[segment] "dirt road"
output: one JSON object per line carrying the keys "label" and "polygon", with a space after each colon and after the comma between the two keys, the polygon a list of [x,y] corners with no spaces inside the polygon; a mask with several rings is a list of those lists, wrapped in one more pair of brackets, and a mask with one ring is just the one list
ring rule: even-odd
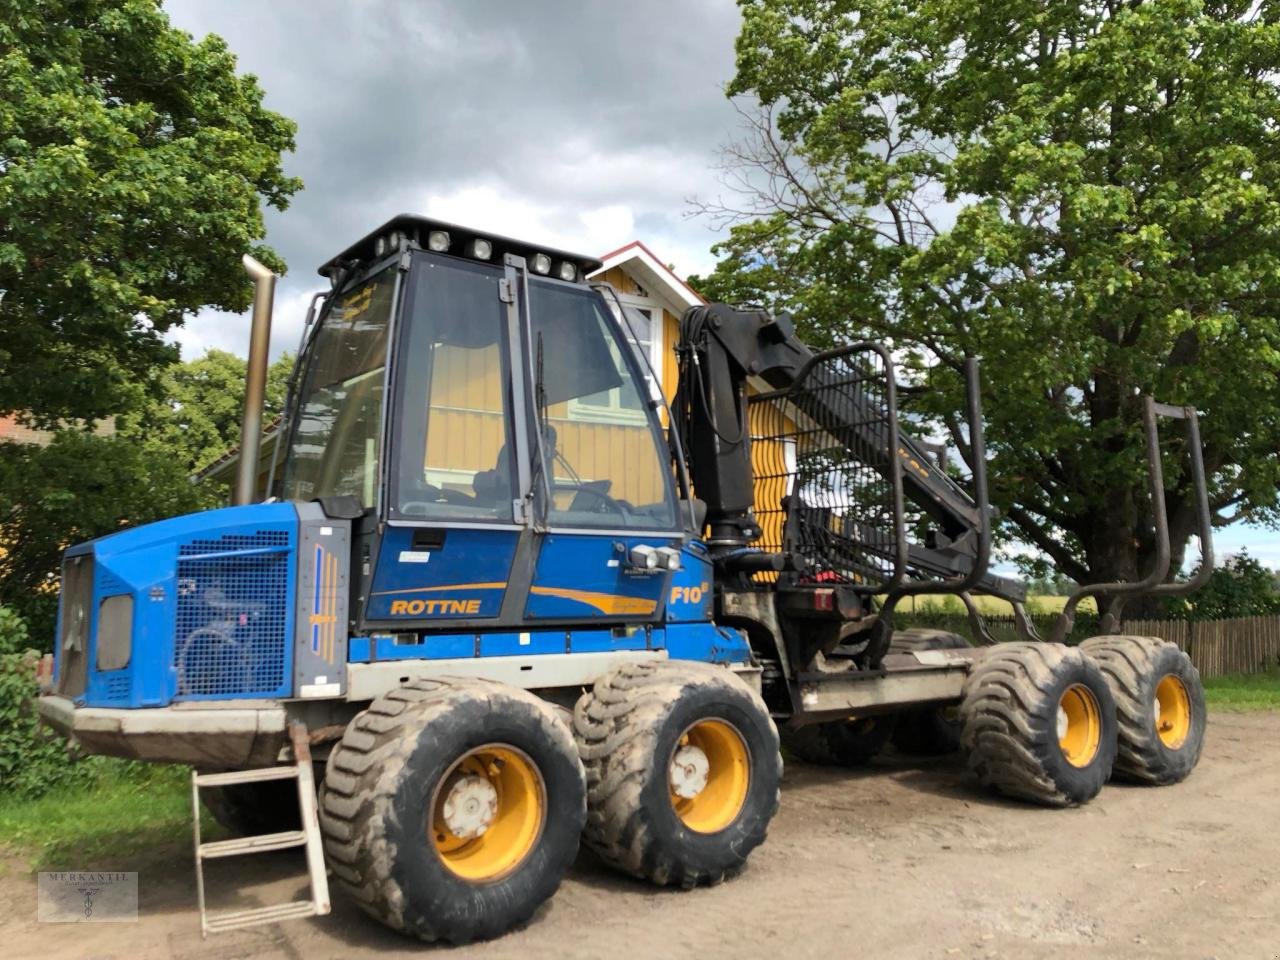
{"label": "dirt road", "polygon": [[[1203,762],[1186,784],[1158,790],[1112,785],[1085,809],[1050,811],[994,800],[979,789],[956,760],[912,766],[894,762],[856,773],[790,765],[781,808],[767,841],[736,881],[689,893],[661,891],[614,876],[585,853],[556,897],[527,927],[495,942],[440,953],[454,960],[667,957],[729,958],[882,957],[1091,957],[1280,958],[1280,714],[1214,715]],[[172,847],[126,862],[66,866],[141,871],[141,919],[135,924],[41,925],[35,921],[35,881],[22,864],[10,862],[0,879],[0,957],[123,960],[258,958],[262,960],[429,956],[437,952],[378,927],[338,895],[332,916],[199,939],[189,847]],[[252,906],[301,896],[300,859],[282,854],[218,863],[210,886],[226,890],[245,882],[235,871],[253,870],[253,884],[222,900],[222,906]]]}

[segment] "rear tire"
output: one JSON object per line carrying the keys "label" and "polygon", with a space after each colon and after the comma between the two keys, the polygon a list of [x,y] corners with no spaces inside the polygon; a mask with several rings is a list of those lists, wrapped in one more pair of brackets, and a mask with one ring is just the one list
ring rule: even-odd
{"label": "rear tire", "polygon": [[961,707],[963,747],[968,751],[968,764],[982,783],[1003,794],[1050,806],[1081,805],[1096,796],[1109,777],[1117,750],[1116,707],[1100,667],[1080,650],[1053,643],[1023,642],[996,645],[976,666],[966,682]]}
{"label": "rear tire", "polygon": [[781,728],[781,743],[788,753],[803,762],[823,766],[859,767],[865,765],[883,750],[894,736],[899,717],[891,713],[865,717],[810,724],[796,728]]}
{"label": "rear tire", "polygon": [[585,782],[571,735],[549,706],[525,691],[484,680],[419,680],[383,695],[353,720],[330,756],[320,812],[327,860],[339,882],[368,914],[399,931],[429,941],[444,939],[456,944],[494,937],[527,920],[554,893],[576,856],[585,815]]}
{"label": "rear tire", "polygon": [[[904,754],[920,756],[940,755],[952,753],[960,749],[962,725],[957,704],[948,704],[910,711],[900,715],[893,739],[895,747]],[[968,649],[971,645],[964,637],[952,632],[923,628],[913,628],[894,632],[889,652],[897,654],[921,651],[951,649]]]}
{"label": "rear tire", "polygon": [[1097,662],[1107,680],[1116,703],[1120,737],[1114,772],[1126,780],[1155,785],[1178,783],[1189,775],[1200,759],[1207,720],[1203,687],[1198,672],[1187,655],[1172,643],[1155,637],[1101,636],[1085,640],[1080,647]]}
{"label": "rear tire", "polygon": [[587,774],[589,814],[583,839],[608,865],[656,884],[690,888],[701,883],[716,883],[737,872],[764,838],[779,804],[782,766],[776,729],[760,696],[727,669],[693,661],[631,663],[605,675],[578,701],[574,713],[574,732]]}

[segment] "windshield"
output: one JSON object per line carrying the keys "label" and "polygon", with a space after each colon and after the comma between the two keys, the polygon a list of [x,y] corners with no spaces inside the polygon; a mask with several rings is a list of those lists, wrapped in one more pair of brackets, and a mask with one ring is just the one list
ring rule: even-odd
{"label": "windshield", "polygon": [[282,498],[300,500],[347,495],[357,498],[366,509],[375,505],[388,330],[397,272],[391,267],[339,296],[321,321],[308,353],[284,467]]}

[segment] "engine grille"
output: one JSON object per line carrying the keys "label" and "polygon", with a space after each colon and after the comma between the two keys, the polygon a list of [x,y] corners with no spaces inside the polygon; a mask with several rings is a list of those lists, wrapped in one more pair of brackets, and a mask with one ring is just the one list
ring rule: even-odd
{"label": "engine grille", "polygon": [[60,601],[58,694],[70,697],[83,696],[87,685],[89,631],[93,610],[93,579],[94,565],[92,553],[65,558],[63,566]]}
{"label": "engine grille", "polygon": [[254,534],[236,534],[214,539],[195,539],[180,547],[177,568],[177,603],[173,657],[173,664],[177,677],[177,697],[185,699],[236,696],[279,696],[288,694],[288,628],[290,551],[288,534],[282,531],[260,531]]}

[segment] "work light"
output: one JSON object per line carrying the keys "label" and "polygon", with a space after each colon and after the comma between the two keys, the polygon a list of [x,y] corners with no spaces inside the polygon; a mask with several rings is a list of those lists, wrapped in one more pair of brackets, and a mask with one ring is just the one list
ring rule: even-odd
{"label": "work light", "polygon": [[558,270],[559,278],[565,281],[572,282],[576,280],[577,274],[577,268],[573,263],[566,261],[560,263]]}
{"label": "work light", "polygon": [[434,252],[445,252],[449,249],[450,243],[450,236],[448,232],[444,231],[431,231],[428,236],[428,249]]}
{"label": "work light", "polygon": [[531,267],[535,273],[542,275],[547,275],[550,271],[552,262],[550,257],[543,253],[535,253],[530,262]]}
{"label": "work light", "polygon": [[474,258],[484,260],[488,260],[492,253],[492,245],[488,240],[481,238],[475,238],[468,243],[467,251],[468,255]]}

